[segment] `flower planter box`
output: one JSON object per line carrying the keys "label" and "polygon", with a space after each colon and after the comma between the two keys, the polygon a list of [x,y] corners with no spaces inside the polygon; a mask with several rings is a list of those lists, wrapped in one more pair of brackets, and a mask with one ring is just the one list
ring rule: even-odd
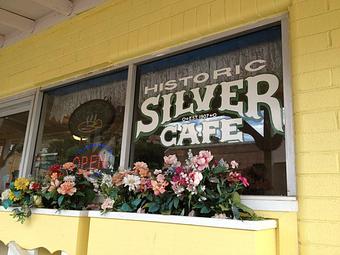
{"label": "flower planter box", "polygon": [[64,251],[70,255],[85,255],[87,252],[87,248],[89,225],[90,219],[87,217],[88,213],[87,211],[58,211],[54,209],[32,209],[32,216],[26,220],[23,224],[15,221],[10,214],[12,209],[7,210],[0,206],[0,240],[7,245],[11,241],[15,241],[20,246],[25,249],[33,249],[42,247],[48,250],[52,253],[59,250]]}
{"label": "flower planter box", "polygon": [[179,216],[172,216],[145,214],[127,213],[108,213],[103,215],[99,212],[88,212],[91,219],[90,224],[88,251],[88,255],[104,255],[108,254],[123,255],[149,255],[156,254],[171,255],[175,254],[198,255],[208,255],[206,254],[223,255],[276,255],[276,221],[272,220],[254,221],[243,221],[219,219]]}

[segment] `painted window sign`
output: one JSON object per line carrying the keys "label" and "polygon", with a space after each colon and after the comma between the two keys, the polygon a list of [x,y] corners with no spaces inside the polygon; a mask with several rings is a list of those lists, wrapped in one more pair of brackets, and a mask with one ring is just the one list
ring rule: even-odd
{"label": "painted window sign", "polygon": [[[280,103],[278,99],[273,96],[279,87],[279,78],[273,74],[259,74],[247,78],[227,82],[223,82],[207,85],[202,88],[199,87],[188,90],[182,90],[175,93],[171,93],[150,97],[144,101],[141,106],[141,113],[145,116],[151,118],[151,122],[144,124],[142,120],[137,121],[136,139],[140,135],[153,133],[161,125],[165,125],[164,129],[161,133],[161,144],[167,147],[175,145],[183,145],[183,139],[191,140],[191,144],[207,143],[211,143],[210,136],[216,136],[216,132],[220,133],[218,141],[225,142],[243,141],[243,137],[242,132],[238,130],[238,126],[242,126],[242,118],[256,121],[262,119],[261,112],[261,105],[267,106],[272,123],[273,130],[277,132],[283,132],[283,121]],[[264,68],[267,61],[260,59],[252,61],[246,65],[246,69],[249,73],[258,71]],[[202,83],[208,80],[210,76],[208,73],[200,73],[196,75],[180,78],[184,87],[188,78],[192,78],[194,83]],[[164,83],[154,85],[155,90],[158,86],[169,91],[177,87],[177,80],[171,80]],[[219,76],[227,76],[230,72],[230,67],[226,67],[213,71],[213,79],[217,80]],[[221,104],[213,114],[204,115],[204,113],[211,111],[212,106],[211,103],[216,97],[220,97]],[[219,113],[231,112],[237,114],[240,118],[217,118]],[[185,123],[174,125],[166,125],[174,119],[177,119],[182,116]],[[192,100],[187,107],[184,107],[184,100],[185,94],[192,95]],[[176,134],[179,130],[178,140],[175,136],[168,140],[165,139],[166,133]],[[159,105],[162,100],[161,113],[159,114],[153,107]],[[238,100],[239,95],[244,91],[245,102]],[[262,84],[267,84],[268,89],[261,93],[261,87],[266,86]],[[219,85],[222,93],[214,94]],[[145,86],[144,90],[146,94],[151,89]],[[174,105],[174,114],[171,116],[171,106]],[[185,121],[189,118],[202,121]],[[237,102],[234,104],[230,103],[233,100]],[[238,64],[237,68],[239,71],[240,67]]]}
{"label": "painted window sign", "polygon": [[[286,195],[285,141],[282,58],[281,35],[281,27],[277,25],[220,42],[194,50],[139,66],[137,70],[137,89],[136,94],[132,153],[130,158],[134,161],[149,158],[148,163],[158,168],[161,164],[162,154],[168,154],[175,153],[184,157],[188,147],[196,150],[209,149],[216,155],[227,160],[236,159],[243,164],[244,171],[254,183],[251,194],[263,194]],[[147,155],[159,155],[159,160]]]}

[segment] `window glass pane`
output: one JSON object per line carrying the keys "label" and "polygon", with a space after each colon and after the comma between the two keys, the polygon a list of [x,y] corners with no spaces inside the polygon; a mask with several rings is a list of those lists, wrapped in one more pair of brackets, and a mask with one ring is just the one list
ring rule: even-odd
{"label": "window glass pane", "polygon": [[3,117],[0,117],[0,191],[1,191],[8,187],[11,180],[18,177],[19,173],[22,156],[24,142],[27,125],[28,118],[29,112],[23,112],[21,113],[15,114]]}
{"label": "window glass pane", "polygon": [[249,178],[251,185],[246,194],[271,195],[287,195],[285,147],[283,84],[281,30],[280,25],[268,28],[174,56],[138,66],[133,138],[133,144],[131,152],[131,161],[145,160],[151,167],[158,168],[162,166],[163,156],[169,154],[176,154],[181,160],[185,159],[189,147],[196,153],[200,150],[210,150],[217,160],[223,158],[228,161],[235,160],[239,162],[243,174]]}
{"label": "window glass pane", "polygon": [[98,168],[117,168],[119,164],[120,156],[123,123],[124,117],[125,102],[127,75],[127,71],[119,72],[80,82],[76,84],[63,87],[45,93],[44,98],[43,107],[36,151],[36,157],[33,168],[34,175],[38,175],[44,172],[53,164],[59,163],[60,164],[71,161],[78,165],[81,169]]}

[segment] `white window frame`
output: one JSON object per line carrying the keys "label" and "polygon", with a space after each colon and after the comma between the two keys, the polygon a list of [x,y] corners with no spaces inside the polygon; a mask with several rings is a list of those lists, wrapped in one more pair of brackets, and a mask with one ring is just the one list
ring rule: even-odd
{"label": "white window frame", "polygon": [[[182,44],[182,45],[154,52],[154,53],[130,60],[108,68],[99,70],[59,82],[45,87],[37,94],[35,102],[35,116],[33,116],[32,133],[32,137],[29,142],[31,148],[26,160],[32,167],[33,156],[39,122],[40,111],[42,107],[42,94],[49,90],[64,86],[87,79],[93,78],[104,75],[109,72],[118,71],[122,69],[128,69],[128,73],[126,99],[121,151],[120,167],[125,168],[129,168],[129,158],[131,146],[134,102],[136,81],[136,72],[137,66],[145,63],[202,47],[217,42],[222,41],[258,30],[274,24],[281,24],[282,42],[283,81],[286,131],[285,131],[287,191],[287,196],[270,196],[258,195],[254,196],[250,195],[241,196],[244,203],[257,210],[282,211],[297,211],[298,207],[296,196],[296,183],[295,160],[294,138],[293,115],[292,104],[291,73],[289,43],[289,37],[288,14],[285,13],[280,15],[252,23],[244,26],[197,39],[191,42]],[[29,173],[25,172],[26,176]]]}
{"label": "white window frame", "polygon": [[31,168],[33,157],[30,156],[33,155],[32,147],[34,150],[34,146],[32,146],[35,137],[34,132],[34,126],[36,122],[32,120],[38,114],[38,110],[40,106],[37,100],[40,91],[35,89],[13,96],[1,99],[0,100],[0,117],[5,117],[7,116],[24,112],[29,112],[28,117],[25,135],[24,139],[22,157],[20,162],[19,171],[19,175],[20,177],[29,175],[27,170]]}

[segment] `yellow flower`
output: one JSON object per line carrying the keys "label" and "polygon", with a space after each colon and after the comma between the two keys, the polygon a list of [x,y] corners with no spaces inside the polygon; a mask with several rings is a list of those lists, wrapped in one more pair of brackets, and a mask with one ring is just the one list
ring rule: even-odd
{"label": "yellow flower", "polygon": [[14,193],[11,191],[9,193],[9,199],[13,201],[17,201],[21,199],[17,197],[16,197]]}
{"label": "yellow flower", "polygon": [[15,180],[14,185],[17,190],[27,190],[29,186],[29,182],[30,183],[28,179],[26,178],[19,178]]}

